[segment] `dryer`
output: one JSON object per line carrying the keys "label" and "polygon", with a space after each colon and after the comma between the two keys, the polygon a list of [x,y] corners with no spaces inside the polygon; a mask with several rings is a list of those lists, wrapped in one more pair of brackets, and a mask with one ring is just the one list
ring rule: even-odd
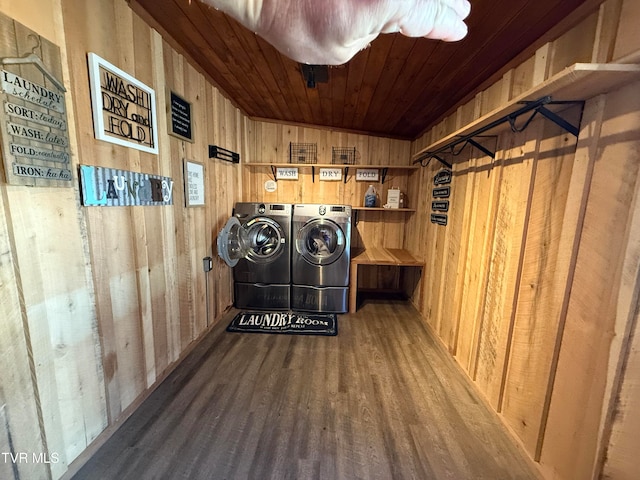
{"label": "dryer", "polygon": [[220,233],[217,240],[218,254],[233,269],[234,289],[234,305],[238,308],[279,309],[290,309],[291,255],[291,236],[292,204],[286,204],[246,202],[236,203],[232,216]]}
{"label": "dryer", "polygon": [[291,309],[296,310],[333,313],[345,313],[348,309],[348,289],[349,283],[352,206],[339,205],[296,204],[293,208],[292,224],[294,243],[291,262],[292,272]]}

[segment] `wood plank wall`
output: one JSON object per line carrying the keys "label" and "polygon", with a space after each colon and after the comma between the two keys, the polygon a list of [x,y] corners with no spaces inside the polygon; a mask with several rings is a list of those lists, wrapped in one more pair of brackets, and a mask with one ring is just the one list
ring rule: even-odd
{"label": "wood plank wall", "polygon": [[[536,121],[522,133],[503,132],[495,140],[497,155],[494,162],[472,147],[455,159],[449,225],[445,228],[429,224],[429,207],[433,175],[441,168],[434,159],[410,184],[411,202],[425,204],[407,226],[405,247],[422,255],[427,264],[423,293],[413,298],[425,320],[531,458],[536,461],[546,479],[637,478],[640,473],[634,458],[640,446],[637,435],[640,403],[637,322],[638,313],[640,253],[637,202],[640,179],[640,117],[639,84],[633,84],[586,102],[578,140],[548,121]],[[575,62],[604,62],[637,57],[640,41],[635,25],[640,15],[636,1],[606,1],[597,13],[585,19],[571,31],[540,49],[534,56],[506,73],[503,78],[446,118],[412,145],[415,152],[513,98]],[[571,109],[562,114],[577,123],[580,112]]]}
{"label": "wood plank wall", "polygon": [[[318,152],[317,159],[318,164],[331,164],[333,147],[356,148],[356,162],[359,166],[374,165],[410,165],[411,142],[302,126],[273,123],[255,120],[250,122],[248,143],[253,146],[246,160],[250,162],[264,163],[265,167],[245,167],[243,173],[243,201],[344,204],[363,207],[365,193],[369,185],[373,184],[379,196],[379,207],[386,203],[388,189],[394,187],[408,194],[409,179],[419,173],[415,170],[389,170],[385,182],[355,182],[355,169],[350,169],[347,175],[347,181],[319,181],[317,168],[314,183],[311,168],[300,168],[298,181],[279,180],[276,192],[268,193],[264,187],[265,182],[274,178],[268,163],[288,163],[290,143],[307,143],[316,144]],[[356,224],[352,229],[352,248],[365,248],[369,245],[391,248],[403,248],[404,239],[404,225],[413,213],[393,211],[359,211]],[[370,266],[360,285],[365,288],[383,287],[393,289],[400,289],[398,269]]]}
{"label": "wood plank wall", "polygon": [[[169,207],[81,207],[77,179],[71,188],[27,188],[0,184],[0,444],[3,452],[28,453],[30,462],[0,462],[1,478],[60,478],[76,458],[90,454],[90,444],[116,427],[170,370],[232,303],[230,270],[217,259],[211,245],[241,194],[240,166],[208,159],[208,144],[217,144],[246,156],[246,118],[192,66],[130,9],[125,0],[59,0],[0,2],[0,11],[54,42],[61,50],[74,170],[79,163],[170,176],[174,181],[174,205]],[[94,52],[156,90],[160,154],[152,155],[94,140],[86,52]],[[171,89],[192,103],[195,143],[184,142],[167,134],[166,94]],[[206,207],[184,207],[183,164],[184,158],[205,164]],[[214,269],[209,274],[208,308],[202,257],[214,256]],[[43,452],[56,461],[33,463],[31,455]]]}
{"label": "wood plank wall", "polygon": [[[173,207],[81,208],[77,188],[31,188],[0,185],[0,448],[5,451],[56,454],[56,463],[0,464],[1,478],[60,478],[119,424],[232,302],[230,271],[217,260],[209,276],[208,309],[201,259],[213,253],[212,242],[237,200],[360,204],[367,184],[312,182],[304,171],[299,182],[281,182],[272,195],[263,190],[270,171],[206,159],[207,145],[216,144],[239,152],[244,162],[285,162],[289,142],[318,142],[321,163],[329,163],[331,146],[356,146],[361,164],[409,164],[409,154],[496,107],[572,62],[639,58],[640,42],[636,26],[640,13],[635,0],[607,0],[598,15],[587,18],[571,32],[543,48],[413,143],[247,119],[212,85],[120,0],[0,0],[0,10],[61,47],[74,163],[120,168],[171,176],[175,182]],[[638,303],[640,260],[638,213],[640,130],[638,84],[587,102],[578,141],[551,124],[538,121],[522,134],[503,134],[497,139],[498,159],[493,163],[473,149],[464,151],[455,166],[450,224],[446,229],[430,225],[430,185],[436,164],[412,173],[392,173],[380,193],[384,202],[387,186],[400,186],[418,212],[362,212],[354,245],[404,246],[428,262],[423,279],[406,282],[415,286],[413,300],[430,326],[548,479],[597,478],[601,472],[610,478],[637,478],[639,377]],[[166,110],[166,89],[172,89],[193,103],[197,140],[192,144],[166,135],[167,124],[160,122],[160,154],[155,156],[96,141],[93,137],[86,58],[91,50],[156,89],[160,117]],[[182,165],[184,157],[205,164],[207,204],[205,208],[184,208]],[[389,271],[372,276],[388,282]]]}

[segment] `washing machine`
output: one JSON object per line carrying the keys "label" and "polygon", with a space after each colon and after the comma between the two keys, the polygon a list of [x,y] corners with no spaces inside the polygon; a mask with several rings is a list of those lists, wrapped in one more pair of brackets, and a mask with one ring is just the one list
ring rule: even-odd
{"label": "washing machine", "polygon": [[234,305],[238,308],[248,308],[282,310],[290,309],[292,204],[261,203],[247,202],[235,204],[232,216],[217,237],[218,255],[233,269],[234,289]]}
{"label": "washing machine", "polygon": [[292,226],[294,242],[291,261],[292,273],[291,308],[295,310],[334,313],[343,313],[348,311],[348,289],[349,283],[352,206],[339,205],[296,204],[293,208]]}

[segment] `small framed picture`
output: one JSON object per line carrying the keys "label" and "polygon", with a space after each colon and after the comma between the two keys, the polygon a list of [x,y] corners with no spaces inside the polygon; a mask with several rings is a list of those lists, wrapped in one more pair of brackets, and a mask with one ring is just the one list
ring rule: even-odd
{"label": "small framed picture", "polygon": [[204,166],[202,163],[185,159],[184,164],[185,201],[186,207],[196,207],[205,205],[205,198],[204,179],[205,181]]}

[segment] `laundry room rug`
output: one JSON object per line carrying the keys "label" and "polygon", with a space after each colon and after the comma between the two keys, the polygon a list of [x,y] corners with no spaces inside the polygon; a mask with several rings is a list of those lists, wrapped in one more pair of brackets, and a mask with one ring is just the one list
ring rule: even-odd
{"label": "laundry room rug", "polygon": [[334,314],[312,314],[292,312],[287,311],[283,312],[262,312],[248,311],[237,314],[227,328],[228,332],[262,333],[287,334],[316,335],[334,336],[337,335],[337,316]]}

